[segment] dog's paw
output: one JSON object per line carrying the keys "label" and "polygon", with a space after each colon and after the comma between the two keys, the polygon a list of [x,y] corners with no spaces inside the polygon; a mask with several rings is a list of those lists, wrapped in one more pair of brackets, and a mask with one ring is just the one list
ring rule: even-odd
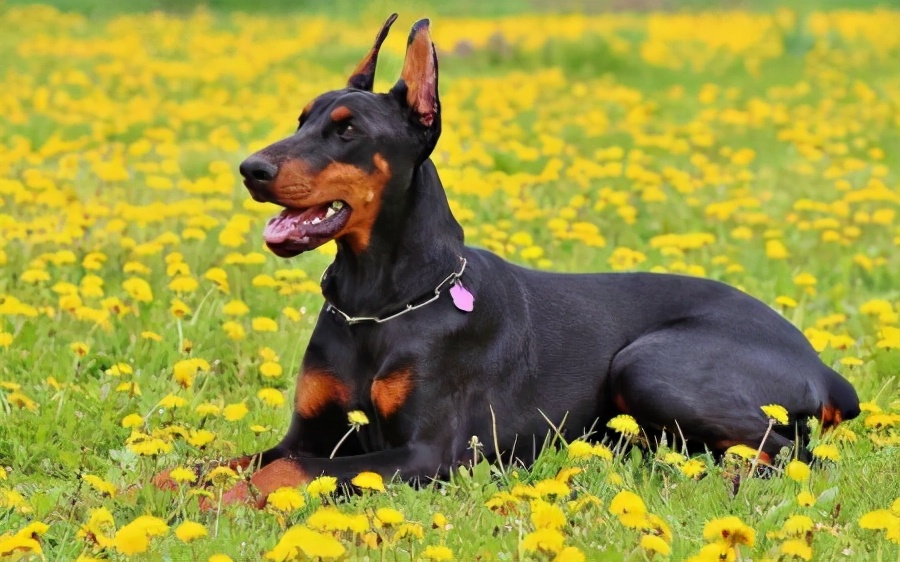
{"label": "dog's paw", "polygon": [[265,508],[267,496],[257,492],[248,481],[243,480],[238,482],[232,487],[223,493],[220,499],[216,494],[204,495],[199,496],[199,506],[202,512],[216,511],[221,506],[222,508],[239,505],[245,505],[259,509]]}

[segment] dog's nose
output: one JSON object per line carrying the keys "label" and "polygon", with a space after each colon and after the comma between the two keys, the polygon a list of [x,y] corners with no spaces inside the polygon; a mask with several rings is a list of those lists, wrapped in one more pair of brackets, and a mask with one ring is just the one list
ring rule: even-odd
{"label": "dog's nose", "polygon": [[240,173],[245,179],[245,185],[252,190],[267,190],[277,175],[278,171],[278,167],[262,157],[252,155],[242,162],[239,168]]}

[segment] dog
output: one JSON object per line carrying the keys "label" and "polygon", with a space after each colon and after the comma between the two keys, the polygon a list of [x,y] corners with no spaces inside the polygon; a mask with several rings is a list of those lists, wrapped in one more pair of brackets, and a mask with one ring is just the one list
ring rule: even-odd
{"label": "dog", "polygon": [[[552,424],[566,440],[582,436],[620,414],[630,414],[646,432],[679,435],[686,445],[720,454],[737,443],[761,449],[763,462],[770,462],[782,448],[802,445],[809,432],[808,418],[818,418],[826,428],[859,415],[859,402],[854,386],[822,362],[803,334],[770,307],[736,289],[713,280],[651,273],[561,274],[525,269],[486,251],[467,247],[430,156],[442,130],[437,58],[426,18],[412,26],[401,76],[389,93],[372,93],[378,52],[397,14],[386,20],[370,51],[351,74],[346,88],[321,94],[303,109],[296,133],[248,157],[239,167],[246,187],[255,201],[274,203],[285,209],[265,226],[264,240],[274,254],[289,259],[334,239],[338,252],[320,282],[325,301],[303,357],[290,428],[277,447],[230,462],[253,474],[225,496],[225,501],[250,501],[264,506],[266,495],[279,487],[299,485],[323,474],[345,484],[365,470],[411,482],[447,478],[456,467],[473,461],[472,438],[476,436],[486,459],[525,464],[533,462]],[[768,420],[760,406],[775,403],[788,410],[789,424],[775,426],[767,438]],[[360,409],[370,421],[331,454],[348,429],[347,414]]]}

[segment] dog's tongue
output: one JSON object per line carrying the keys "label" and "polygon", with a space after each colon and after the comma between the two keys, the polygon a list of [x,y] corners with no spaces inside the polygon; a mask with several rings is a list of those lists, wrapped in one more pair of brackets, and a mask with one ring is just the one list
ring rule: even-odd
{"label": "dog's tongue", "polygon": [[270,244],[280,244],[290,239],[299,241],[306,235],[303,231],[304,226],[308,227],[311,225],[304,225],[304,221],[310,221],[317,217],[323,216],[327,210],[327,204],[306,209],[286,209],[277,216],[271,219],[266,226],[263,235],[266,242]]}

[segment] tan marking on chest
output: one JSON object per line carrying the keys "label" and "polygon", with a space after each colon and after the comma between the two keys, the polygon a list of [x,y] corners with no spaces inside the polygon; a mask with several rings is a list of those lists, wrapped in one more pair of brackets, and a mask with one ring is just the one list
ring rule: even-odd
{"label": "tan marking on chest", "polygon": [[323,408],[332,403],[345,407],[349,404],[350,391],[346,384],[333,374],[323,371],[309,370],[302,373],[297,381],[295,399],[295,411],[305,418],[315,417]]}
{"label": "tan marking on chest", "polygon": [[411,370],[403,369],[394,372],[384,377],[380,377],[373,382],[371,389],[371,399],[377,411],[384,417],[389,417],[395,414],[406,402],[415,385]]}

